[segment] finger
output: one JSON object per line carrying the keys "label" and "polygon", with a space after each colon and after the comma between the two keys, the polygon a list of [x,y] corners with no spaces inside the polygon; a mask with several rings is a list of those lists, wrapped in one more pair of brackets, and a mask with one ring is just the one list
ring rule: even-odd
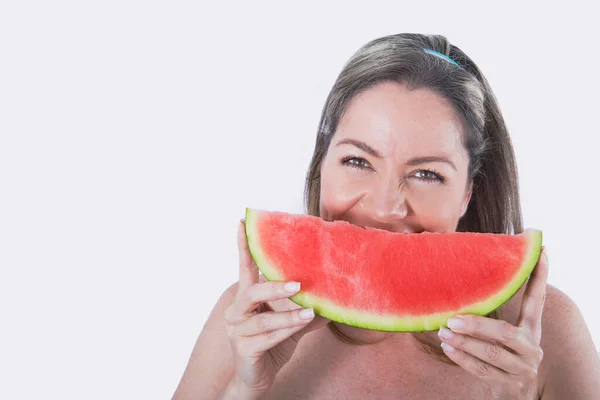
{"label": "finger", "polygon": [[238,293],[246,291],[249,287],[258,282],[258,269],[251,256],[248,245],[245,228],[245,222],[241,220],[238,230],[238,241],[239,263],[239,280]]}
{"label": "finger", "polygon": [[265,312],[254,316],[246,320],[235,327],[235,334],[239,336],[252,336],[262,334],[269,331],[278,330],[295,326],[301,324],[305,326],[313,320],[314,316],[314,311],[311,309],[300,309],[298,310],[279,312]]}
{"label": "finger", "polygon": [[[287,298],[297,293],[300,289],[300,282],[264,282],[264,283],[255,283],[244,291],[238,291],[235,302],[235,311],[237,316],[241,319],[246,319],[249,314],[262,303]],[[236,323],[239,321],[232,321],[232,323]]]}
{"label": "finger", "polygon": [[503,387],[508,381],[509,375],[492,365],[446,343],[442,342],[442,348],[445,354],[449,358],[466,371],[483,380],[491,386]]}
{"label": "finger", "polygon": [[237,352],[242,356],[254,356],[270,349],[289,338],[296,333],[304,329],[305,325],[303,323],[298,325],[281,329],[269,331],[258,335],[240,338],[237,344]]}
{"label": "finger", "polygon": [[455,333],[446,328],[441,328],[439,332],[439,336],[443,342],[448,344],[455,348],[473,356],[484,362],[496,367],[500,370],[515,375],[519,375],[530,368],[521,357],[510,352],[497,343],[483,340],[466,335]]}
{"label": "finger", "polygon": [[547,252],[543,248],[541,256],[537,264],[532,273],[523,296],[520,314],[516,324],[525,328],[532,333],[538,344],[541,338],[541,325],[542,315],[546,293],[546,286],[548,275],[548,265]]}
{"label": "finger", "polygon": [[517,354],[521,355],[525,355],[532,352],[533,345],[523,330],[503,320],[499,320],[475,315],[459,315],[448,320],[447,325],[453,332],[467,335],[488,341],[497,341],[513,351]]}

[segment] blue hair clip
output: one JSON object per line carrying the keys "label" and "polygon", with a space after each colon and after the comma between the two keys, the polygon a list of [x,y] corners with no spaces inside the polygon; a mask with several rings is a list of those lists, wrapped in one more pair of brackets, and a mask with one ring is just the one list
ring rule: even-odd
{"label": "blue hair clip", "polygon": [[460,67],[460,65],[449,57],[443,54],[433,50],[426,48],[424,48],[425,51],[431,54],[433,54],[442,58]]}

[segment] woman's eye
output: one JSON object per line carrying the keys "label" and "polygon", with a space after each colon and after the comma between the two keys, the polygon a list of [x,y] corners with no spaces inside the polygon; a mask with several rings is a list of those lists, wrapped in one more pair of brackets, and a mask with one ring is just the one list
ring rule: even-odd
{"label": "woman's eye", "polygon": [[419,170],[413,175],[416,177],[420,180],[424,181],[433,182],[443,182],[444,180],[440,175],[432,171],[428,170]]}
{"label": "woman's eye", "polygon": [[347,157],[342,160],[342,164],[348,165],[355,168],[363,169],[370,168],[370,164],[363,158],[359,157]]}

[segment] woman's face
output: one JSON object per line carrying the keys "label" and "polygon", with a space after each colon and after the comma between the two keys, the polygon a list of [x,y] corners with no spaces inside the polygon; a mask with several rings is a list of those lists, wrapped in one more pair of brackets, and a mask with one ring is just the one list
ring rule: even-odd
{"label": "woman's face", "polygon": [[468,181],[468,157],[462,143],[461,127],[455,112],[446,100],[429,89],[408,90],[404,84],[385,82],[357,95],[351,102],[339,123],[321,167],[320,216],[326,220],[345,220],[354,224],[401,232],[417,233],[425,231],[436,232],[448,232],[456,229],[459,220],[465,213],[471,194],[471,187]]}

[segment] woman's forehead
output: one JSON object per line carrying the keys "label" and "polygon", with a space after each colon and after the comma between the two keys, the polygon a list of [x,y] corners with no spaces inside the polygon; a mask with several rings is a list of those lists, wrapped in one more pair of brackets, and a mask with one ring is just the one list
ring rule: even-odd
{"label": "woman's forehead", "polygon": [[388,82],[376,86],[356,96],[348,106],[338,125],[333,143],[338,143],[346,139],[360,140],[375,148],[384,156],[401,152],[420,153],[440,153],[451,154],[463,151],[461,127],[458,117],[448,101],[431,90],[425,89],[408,90],[404,85]]}

